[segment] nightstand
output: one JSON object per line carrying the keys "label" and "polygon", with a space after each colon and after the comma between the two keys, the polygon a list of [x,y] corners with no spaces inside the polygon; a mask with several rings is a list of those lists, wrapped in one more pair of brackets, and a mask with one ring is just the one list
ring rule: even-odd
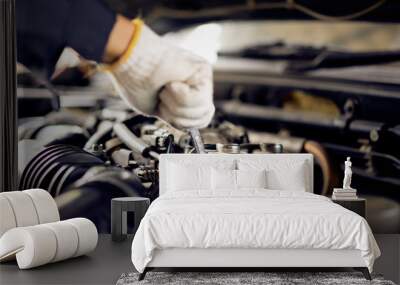
{"label": "nightstand", "polygon": [[338,204],[347,209],[352,211],[356,213],[364,218],[366,218],[366,199],[362,198],[356,198],[354,199],[332,199],[333,202]]}
{"label": "nightstand", "polygon": [[127,237],[127,212],[134,212],[134,225],[133,236],[137,230],[141,220],[144,216],[150,204],[150,199],[141,197],[123,197],[121,198],[115,198],[111,200],[111,233],[113,241],[124,241]]}

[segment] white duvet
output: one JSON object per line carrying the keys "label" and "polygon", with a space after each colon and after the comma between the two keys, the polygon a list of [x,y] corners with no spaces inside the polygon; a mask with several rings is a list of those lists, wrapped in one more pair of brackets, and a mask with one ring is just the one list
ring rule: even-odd
{"label": "white duvet", "polygon": [[373,262],[381,254],[367,222],[360,216],[334,203],[329,199],[322,196],[304,192],[280,191],[250,189],[246,191],[242,190],[222,197],[208,196],[199,196],[197,192],[188,191],[176,193],[165,194],[154,201],[142,221],[134,238],[132,246],[132,261],[136,269],[141,273],[152,258],[155,249],[176,248],[284,248],[293,249],[297,248],[306,249],[359,249],[367,266],[372,273]]}

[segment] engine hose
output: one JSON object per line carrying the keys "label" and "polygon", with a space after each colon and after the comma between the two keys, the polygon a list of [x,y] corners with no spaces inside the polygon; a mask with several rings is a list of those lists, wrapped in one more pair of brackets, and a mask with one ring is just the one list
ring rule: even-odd
{"label": "engine hose", "polygon": [[159,159],[159,155],[156,151],[149,150],[149,145],[146,143],[141,139],[134,134],[125,124],[121,123],[116,123],[113,128],[113,130],[119,139],[123,142],[133,151],[142,154],[146,153],[149,156],[153,158],[158,160]]}
{"label": "engine hose", "polygon": [[303,147],[305,151],[311,154],[313,154],[317,162],[321,168],[322,174],[322,190],[321,195],[327,196],[330,194],[329,191],[331,188],[333,174],[332,173],[332,169],[330,164],[328,155],[323,146],[317,142],[315,141],[306,141]]}
{"label": "engine hose", "polygon": [[84,150],[89,151],[91,150],[92,146],[96,144],[106,135],[113,130],[113,124],[114,123],[106,121],[108,122],[103,124],[103,128],[100,129],[100,128],[92,135],[86,143],[84,147]]}
{"label": "engine hose", "polygon": [[173,153],[174,151],[174,147],[173,145],[174,141],[174,137],[171,133],[169,136],[168,134],[167,141],[167,148],[166,153]]}

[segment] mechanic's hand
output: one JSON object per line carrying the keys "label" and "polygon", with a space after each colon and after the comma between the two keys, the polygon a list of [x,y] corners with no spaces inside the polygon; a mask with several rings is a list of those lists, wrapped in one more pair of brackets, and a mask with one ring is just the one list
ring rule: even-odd
{"label": "mechanic's hand", "polygon": [[213,103],[212,68],[206,61],[187,51],[172,45],[154,33],[139,20],[134,20],[135,33],[128,49],[124,55],[111,67],[111,71],[121,88],[121,96],[132,108],[145,113],[159,116],[170,123],[179,128],[203,128],[209,124],[213,116],[215,109]]}

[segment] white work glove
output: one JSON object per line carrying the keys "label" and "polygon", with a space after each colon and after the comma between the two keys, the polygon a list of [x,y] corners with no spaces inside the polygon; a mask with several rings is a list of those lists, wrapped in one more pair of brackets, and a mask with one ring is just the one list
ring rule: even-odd
{"label": "white work glove", "polygon": [[213,101],[212,68],[206,61],[195,55],[171,44],[164,39],[157,35],[139,20],[134,20],[135,33],[130,46],[125,54],[110,70],[120,87],[121,95],[130,107],[141,112],[152,115],[157,115],[178,128],[204,128],[210,123],[215,111]]}

